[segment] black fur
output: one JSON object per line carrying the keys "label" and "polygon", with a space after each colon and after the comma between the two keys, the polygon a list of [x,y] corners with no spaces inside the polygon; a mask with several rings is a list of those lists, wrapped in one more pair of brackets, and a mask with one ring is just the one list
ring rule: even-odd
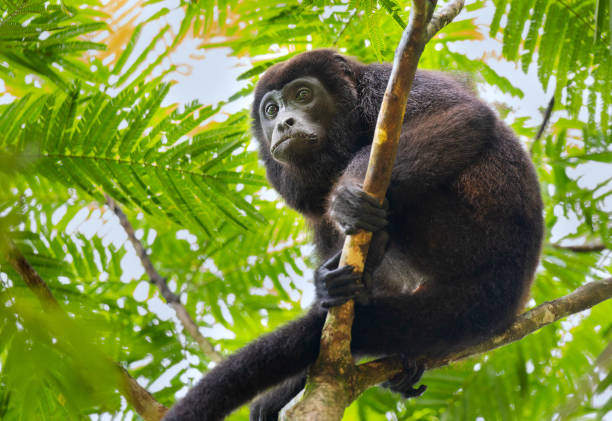
{"label": "black fur", "polygon": [[[377,264],[371,268],[370,299],[365,303],[357,303],[352,344],[354,355],[381,355],[399,354],[408,359],[420,356],[438,356],[478,342],[507,326],[525,301],[538,260],[543,232],[540,192],[533,166],[512,132],[495,116],[494,112],[454,79],[439,73],[418,71],[413,84],[388,195],[389,242]],[[305,215],[312,226],[318,254],[325,261],[340,249],[345,236],[329,214],[329,208],[340,188],[362,183],[368,161],[371,139],[390,70],[389,64],[364,65],[328,50],[319,50],[299,55],[266,71],[256,87],[253,109],[253,130],[271,183],[290,205]],[[277,411],[302,387],[305,370],[317,358],[320,332],[327,311],[316,301],[311,310],[302,318],[255,341],[210,371],[166,416],[165,421],[218,420],[269,387],[288,381],[255,401],[251,419],[275,420]],[[268,141],[261,128],[259,105],[264,94],[302,76],[316,76],[336,101],[336,115],[327,130],[326,149],[304,162],[288,165],[275,161],[270,154]]]}

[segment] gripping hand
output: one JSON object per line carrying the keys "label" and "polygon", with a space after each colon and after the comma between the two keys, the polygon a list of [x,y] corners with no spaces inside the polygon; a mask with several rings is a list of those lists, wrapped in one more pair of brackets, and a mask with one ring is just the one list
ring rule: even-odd
{"label": "gripping hand", "polygon": [[357,185],[342,185],[333,196],[330,205],[330,216],[340,227],[345,234],[354,234],[360,230],[375,232],[383,228],[387,225],[387,206],[386,201],[381,205],[378,200],[364,191]]}

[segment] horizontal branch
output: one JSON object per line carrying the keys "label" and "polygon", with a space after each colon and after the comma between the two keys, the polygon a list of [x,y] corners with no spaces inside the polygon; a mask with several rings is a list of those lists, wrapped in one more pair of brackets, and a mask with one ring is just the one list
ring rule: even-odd
{"label": "horizontal branch", "polygon": [[[22,278],[27,286],[37,297],[45,311],[60,316],[64,323],[74,323],[74,321],[66,314],[57,301],[46,283],[12,242],[8,242],[8,251],[7,256],[9,262]],[[167,411],[166,407],[158,402],[147,390],[140,386],[136,380],[131,377],[127,371],[117,363],[112,361],[100,351],[93,349],[90,350],[100,356],[100,358],[107,360],[118,372],[121,381],[120,390],[130,404],[143,419],[147,421],[159,421]]]}
{"label": "horizontal branch", "polygon": [[186,309],[181,303],[179,297],[170,290],[168,286],[165,278],[158,273],[148,255],[143,245],[136,237],[134,229],[127,217],[113,198],[109,195],[105,194],[108,207],[113,211],[118,218],[121,225],[125,231],[141,262],[152,284],[156,285],[169,306],[173,308],[178,318],[184,327],[198,344],[203,354],[212,361],[219,362],[223,359],[222,355],[217,352],[212,345],[200,332],[196,323]]}
{"label": "horizontal branch", "polygon": [[[444,366],[452,362],[467,358],[517,341],[549,324],[568,316],[586,310],[603,301],[612,298],[612,277],[603,280],[590,282],[580,287],[570,294],[552,301],[546,302],[520,315],[507,330],[479,344],[457,352],[451,353],[441,358],[429,359],[424,359],[423,362],[428,369]],[[358,382],[358,390],[354,391],[357,396],[368,388],[377,384],[401,372],[402,368],[401,360],[395,357],[391,357],[363,364],[358,367],[360,374]]]}
{"label": "horizontal branch", "polygon": [[567,250],[578,253],[599,252],[607,249],[606,245],[602,243],[592,243],[594,244],[572,245],[568,245],[568,246],[556,244],[552,244],[552,247],[558,249],[563,250]]}

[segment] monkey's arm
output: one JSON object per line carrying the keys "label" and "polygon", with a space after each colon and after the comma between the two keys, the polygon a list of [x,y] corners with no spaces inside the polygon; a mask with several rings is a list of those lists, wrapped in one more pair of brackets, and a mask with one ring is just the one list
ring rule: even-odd
{"label": "monkey's arm", "polygon": [[[387,196],[400,195],[404,198],[415,195],[450,179],[479,159],[496,136],[497,119],[490,107],[475,99],[441,110],[435,114],[419,115],[405,121],[403,127],[397,152],[397,156],[392,173],[391,182]],[[331,200],[345,187],[363,183],[368,164],[371,146],[367,145],[357,153],[332,189]]]}
{"label": "monkey's arm", "polygon": [[459,104],[435,114],[422,116],[405,122],[401,136],[391,180],[390,188],[398,190],[402,195],[420,192],[443,183],[447,181],[478,160],[494,140],[497,118],[488,106],[475,99],[471,102]]}

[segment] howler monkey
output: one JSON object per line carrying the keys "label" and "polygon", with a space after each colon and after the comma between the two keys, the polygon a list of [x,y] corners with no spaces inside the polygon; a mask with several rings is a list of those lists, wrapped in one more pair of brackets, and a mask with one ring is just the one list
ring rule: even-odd
{"label": "howler monkey", "polygon": [[[437,72],[418,71],[411,90],[385,207],[359,189],[366,171],[375,124],[391,68],[390,64],[362,64],[328,49],[303,53],[266,71],[256,86],[252,111],[253,129],[270,182],[290,206],[302,213],[312,227],[318,255],[323,263],[315,272],[316,300],[307,315],[258,339],[216,366],[167,414],[165,421],[217,420],[270,387],[277,386],[252,404],[251,420],[275,420],[280,409],[303,387],[306,370],[318,356],[320,333],[328,307],[356,298],[355,319],[352,331],[352,351],[355,356],[401,355],[407,370],[387,383],[405,396],[419,395],[424,388],[411,389],[423,370],[410,362],[420,356],[439,356],[477,342],[507,326],[525,301],[538,259],[543,231],[541,197],[533,166],[510,129],[497,118],[493,111],[453,78]],[[376,232],[361,282],[349,267],[336,268],[345,234],[361,229]]]}

